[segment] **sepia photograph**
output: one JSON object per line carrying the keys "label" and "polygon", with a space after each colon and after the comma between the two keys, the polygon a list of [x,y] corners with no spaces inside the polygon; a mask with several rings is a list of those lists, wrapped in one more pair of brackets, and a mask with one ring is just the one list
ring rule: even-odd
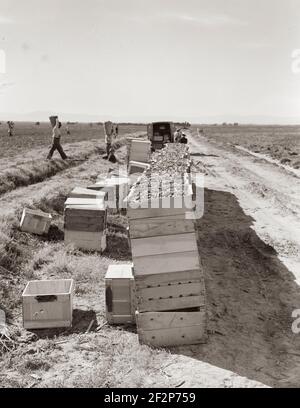
{"label": "sepia photograph", "polygon": [[147,403],[200,405],[204,389],[300,389],[300,0],[0,0],[0,396],[13,389],[42,390],[97,390],[100,402],[137,406]]}

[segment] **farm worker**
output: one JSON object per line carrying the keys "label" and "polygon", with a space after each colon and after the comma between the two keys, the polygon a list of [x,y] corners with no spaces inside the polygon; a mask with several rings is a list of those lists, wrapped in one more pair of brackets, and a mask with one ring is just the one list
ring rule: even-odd
{"label": "farm worker", "polygon": [[183,133],[182,132],[182,136],[180,140],[180,143],[185,144],[189,143],[188,142],[188,141],[185,134]]}
{"label": "farm worker", "polygon": [[106,148],[107,158],[108,158],[110,151],[113,139],[113,123],[110,121],[108,121],[104,123],[104,129]]}
{"label": "farm worker", "polygon": [[115,131],[116,136],[118,136],[119,132],[118,124],[117,126],[116,124]]}
{"label": "farm worker", "polygon": [[60,129],[62,125],[61,122],[60,123],[58,119],[56,119],[56,123],[54,127],[53,128],[52,137],[53,141],[52,146],[47,157],[49,160],[52,158],[53,154],[57,149],[60,154],[62,159],[66,161],[67,157],[60,143],[61,133]]}
{"label": "farm worker", "polygon": [[180,129],[176,129],[175,133],[174,134],[174,139],[175,143],[176,143],[180,142],[181,136],[181,131]]}
{"label": "farm worker", "polygon": [[9,137],[13,136],[13,132],[14,124],[12,121],[8,121],[7,123],[8,127],[8,136],[11,136]]}

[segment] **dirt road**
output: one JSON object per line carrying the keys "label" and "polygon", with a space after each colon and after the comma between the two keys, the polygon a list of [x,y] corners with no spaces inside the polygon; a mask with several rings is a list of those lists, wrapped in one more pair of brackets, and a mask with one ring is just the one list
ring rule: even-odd
{"label": "dirt road", "polygon": [[195,164],[194,170],[205,174],[204,215],[198,222],[199,246],[206,277],[210,337],[207,345],[200,348],[192,347],[191,356],[271,386],[300,386],[300,336],[292,332],[292,311],[300,307],[300,178],[286,170],[225,143],[210,141],[195,132],[190,140],[192,157]]}

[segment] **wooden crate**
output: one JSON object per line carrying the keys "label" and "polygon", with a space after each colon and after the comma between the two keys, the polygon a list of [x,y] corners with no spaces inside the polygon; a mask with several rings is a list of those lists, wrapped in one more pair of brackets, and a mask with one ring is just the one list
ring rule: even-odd
{"label": "wooden crate", "polygon": [[205,285],[203,271],[200,264],[200,269],[191,271],[164,273],[165,274],[142,275],[135,276],[135,286],[136,306],[138,311],[161,311],[181,309],[197,307],[205,305]]}
{"label": "wooden crate", "polygon": [[151,151],[151,142],[146,140],[139,140],[131,139],[130,144],[128,158],[129,158],[129,162],[132,161],[147,163],[149,162]]}
{"label": "wooden crate", "polygon": [[199,270],[200,268],[198,251],[188,251],[184,252],[168,253],[165,254],[151,255],[136,257],[134,259],[134,276],[145,275],[149,275],[166,273],[175,272],[183,272],[193,270]]}
{"label": "wooden crate", "polygon": [[128,170],[128,174],[130,175],[136,173],[142,173],[147,169],[149,168],[149,165],[143,162],[135,161],[130,161],[129,163]]}
{"label": "wooden crate", "polygon": [[195,225],[193,220],[184,219],[175,217],[171,215],[171,216],[158,217],[150,218],[130,219],[129,222],[130,239],[152,237],[157,237],[165,235],[171,235],[187,233],[191,233],[195,231]]}
{"label": "wooden crate", "polygon": [[131,239],[131,243],[132,255],[134,259],[138,257],[165,254],[169,254],[178,252],[197,251],[198,249],[196,235],[194,231],[189,233],[170,235],[165,235],[150,237],[141,238],[137,238]]}
{"label": "wooden crate", "polygon": [[65,245],[73,245],[74,247],[82,250],[104,252],[106,248],[107,244],[106,239],[106,231],[96,232],[75,231],[65,230],[64,239]]}
{"label": "wooden crate", "polygon": [[58,119],[58,116],[50,116],[49,119],[52,127],[55,127],[57,119]]}
{"label": "wooden crate", "polygon": [[105,278],[106,292],[106,315],[107,319],[110,324],[127,324],[135,322],[134,292],[134,280],[132,272],[132,264],[121,264],[117,265],[109,265]]}
{"label": "wooden crate", "polygon": [[72,279],[65,279],[49,281],[44,280],[38,281],[29,281],[22,295],[23,315],[23,324],[24,328],[29,329],[55,328],[64,327],[70,327],[72,324],[73,300],[75,283]]}
{"label": "wooden crate", "polygon": [[77,214],[73,214],[71,215],[65,216],[65,220],[64,225],[65,230],[73,231],[92,232],[101,232],[106,229],[106,217],[93,217],[89,216],[85,217],[76,215]]}
{"label": "wooden crate", "polygon": [[204,343],[206,340],[206,314],[204,308],[199,308],[195,310],[181,311],[157,312],[146,312],[142,313],[136,312],[137,332],[138,330],[139,341],[143,344],[158,347],[168,347]]}
{"label": "wooden crate", "polygon": [[52,218],[51,214],[44,213],[40,211],[27,209],[25,208],[23,211],[20,224],[20,228],[23,232],[27,232],[39,235],[47,234],[49,230],[51,224]]}
{"label": "wooden crate", "polygon": [[[97,238],[97,233],[102,233],[106,229],[106,225],[107,211],[106,205],[103,199],[99,200],[91,199],[73,198],[69,198],[66,203],[65,207],[64,216],[64,221],[65,231],[76,232],[78,236],[82,235],[83,237],[87,233],[95,233]],[[88,240],[94,240],[93,235],[88,235]],[[101,238],[101,234],[98,234],[98,238]]]}

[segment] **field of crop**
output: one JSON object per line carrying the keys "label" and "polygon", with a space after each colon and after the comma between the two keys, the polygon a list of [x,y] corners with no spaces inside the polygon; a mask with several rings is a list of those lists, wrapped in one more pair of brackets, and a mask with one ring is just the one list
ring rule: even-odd
{"label": "field of crop", "polygon": [[[52,132],[50,122],[42,122],[38,125],[34,123],[26,122],[15,122],[13,137],[8,137],[6,123],[2,122],[0,126],[0,141],[1,145],[0,154],[0,158],[12,158],[18,154],[22,154],[31,150],[43,147],[50,147]],[[68,125],[70,133],[70,135],[67,134],[66,127],[66,123],[63,123],[62,130],[62,143],[64,144],[95,140],[103,140],[104,136],[102,124],[92,123],[91,124],[83,123]],[[128,125],[119,125],[119,135],[121,136],[128,133],[140,131],[145,131],[146,127],[142,126]],[[36,159],[44,158],[38,156]]]}
{"label": "field of crop", "polygon": [[227,143],[244,147],[254,152],[263,154],[277,160],[283,164],[287,164],[294,168],[299,169],[300,167],[300,126],[230,126],[226,126],[208,126],[198,127],[204,131],[203,134],[210,140],[216,141],[220,143]]}

